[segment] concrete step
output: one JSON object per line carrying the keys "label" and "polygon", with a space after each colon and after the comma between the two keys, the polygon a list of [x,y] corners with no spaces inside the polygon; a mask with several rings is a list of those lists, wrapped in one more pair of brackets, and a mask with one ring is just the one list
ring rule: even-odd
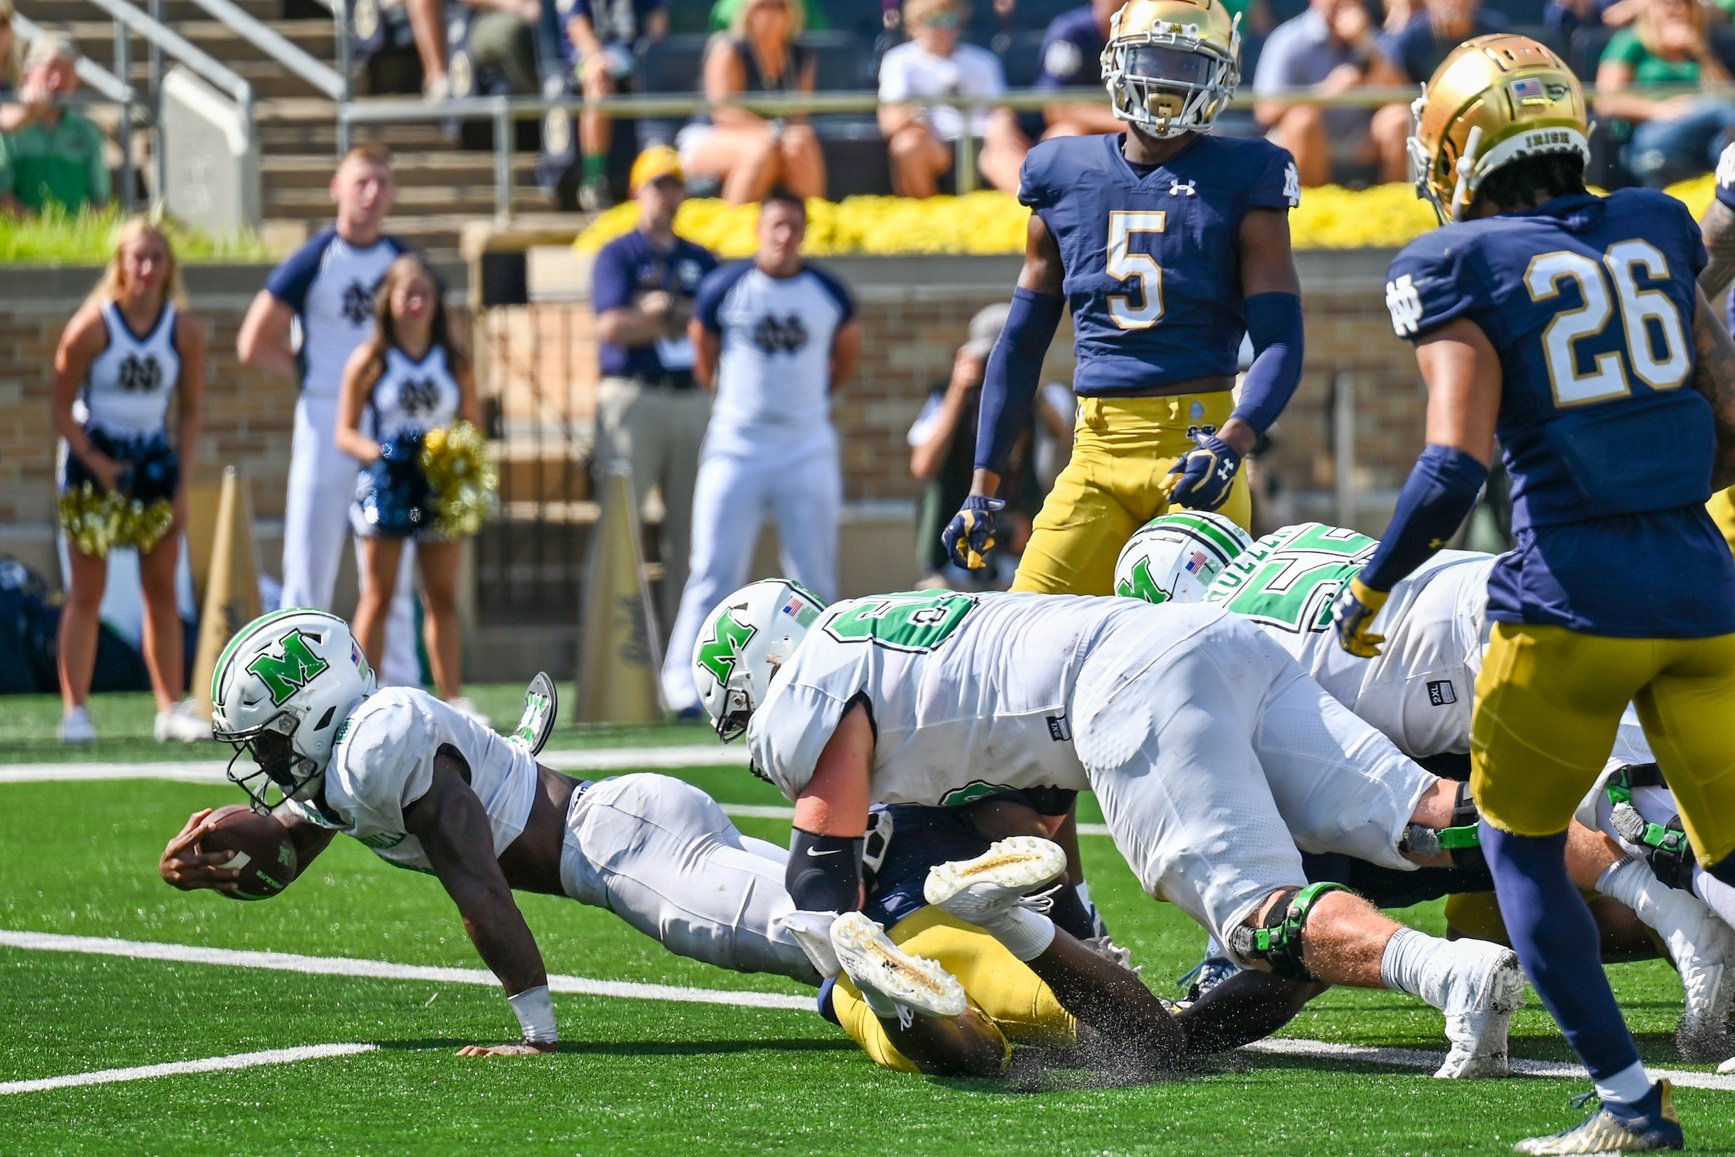
{"label": "concrete step", "polygon": [[[492,180],[457,185],[400,187],[394,203],[393,221],[429,213],[454,214],[469,216],[490,215],[496,210]],[[264,211],[266,216],[294,218],[325,217],[331,213],[331,200],[326,188],[275,188],[267,184],[264,188]],[[514,188],[511,202],[514,211],[532,212],[548,209],[550,197],[534,186]]]}
{"label": "concrete step", "polygon": [[[494,178],[494,159],[491,153],[460,151],[449,149],[441,151],[408,150],[395,154],[394,173],[400,189],[430,186],[445,188],[455,185],[486,185],[491,189]],[[329,153],[268,153],[262,159],[262,180],[266,188],[274,190],[307,189],[325,190],[329,184],[333,159]],[[536,156],[515,154],[513,159],[514,183],[521,188],[534,188]]]}
{"label": "concrete step", "polygon": [[[87,0],[28,0],[22,5],[25,15],[38,24],[57,27],[77,22],[107,19],[102,11]],[[163,21],[172,25],[179,23],[213,19],[206,11],[190,0],[165,0],[161,8]],[[270,22],[280,19],[283,13],[283,0],[234,0],[237,6],[259,19]],[[135,1],[135,6],[149,13],[149,4]],[[327,25],[332,23],[328,16]]]}
{"label": "concrete step", "polygon": [[[225,64],[270,59],[262,47],[222,22],[207,18],[169,22],[172,30]],[[329,20],[275,20],[270,22],[273,29],[323,63],[335,64],[335,25]],[[67,26],[65,30],[77,40],[88,55],[106,64],[112,58],[113,24],[108,20],[93,20],[88,16]],[[134,36],[131,47],[135,60],[145,53],[148,42]],[[87,13],[101,13],[96,9],[87,7]]]}
{"label": "concrete step", "polygon": [[[460,243],[465,228],[479,219],[478,213],[416,213],[412,211],[393,212],[389,220],[390,231],[438,261],[455,260],[460,257]],[[288,214],[267,209],[264,225],[268,229],[278,229],[296,233],[320,228],[330,222],[331,208],[328,200],[321,211],[299,211]]]}

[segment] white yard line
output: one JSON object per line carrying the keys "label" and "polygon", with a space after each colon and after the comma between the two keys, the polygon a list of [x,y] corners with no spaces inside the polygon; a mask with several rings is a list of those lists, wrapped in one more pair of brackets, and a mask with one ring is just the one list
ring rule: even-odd
{"label": "white yard line", "polygon": [[[486,970],[407,965],[359,959],[219,949],[200,946],[0,930],[0,947],[76,953],[326,975],[497,986],[498,980]],[[644,984],[550,975],[549,986],[554,992],[634,999],[648,999],[784,1010],[812,1010],[812,997]],[[1279,1037],[1247,1045],[1247,1051],[1278,1055],[1345,1060],[1403,1068],[1436,1069],[1444,1058],[1444,1052],[1347,1044]],[[1653,1077],[1667,1077],[1680,1087],[1735,1092],[1735,1075],[1652,1067]],[[1515,1075],[1586,1081],[1589,1076],[1581,1066],[1558,1062],[1518,1060],[1512,1063]],[[208,1071],[185,1066],[245,1067],[224,1062],[277,1055],[264,1053],[113,1072],[158,1075],[157,1071]],[[49,1080],[68,1084],[139,1078],[86,1074]],[[61,1087],[37,1082],[0,1083],[0,1092],[28,1091],[28,1087]],[[328,1045],[309,1048],[368,1050],[372,1045]],[[278,1050],[282,1054],[310,1052],[306,1050]]]}
{"label": "white yard line", "polygon": [[213,1072],[360,1054],[378,1050],[380,1046],[372,1043],[333,1043],[262,1051],[128,1068],[111,1069],[47,1078],[0,1083],[0,1095],[54,1090],[73,1087],[142,1080],[165,1076]]}
{"label": "white yard line", "polygon": [[[87,954],[325,975],[462,984],[499,987],[499,980],[488,970],[408,965],[353,958],[314,956],[285,953],[222,949],[203,946],[0,930],[0,947]],[[718,990],[550,975],[547,982],[553,992],[630,999],[659,1000],[779,1009],[812,1009],[812,997],[782,994]]]}

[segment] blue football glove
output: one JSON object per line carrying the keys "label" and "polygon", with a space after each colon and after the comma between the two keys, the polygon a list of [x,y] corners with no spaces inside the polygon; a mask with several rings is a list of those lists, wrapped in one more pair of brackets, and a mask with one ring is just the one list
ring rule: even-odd
{"label": "blue football glove", "polygon": [[1170,501],[1190,509],[1213,511],[1222,506],[1227,498],[1243,457],[1234,448],[1213,434],[1195,434],[1197,448],[1189,451],[1176,461],[1170,472],[1172,480]]}
{"label": "blue football glove", "polygon": [[1374,591],[1362,584],[1359,578],[1353,578],[1341,590],[1332,607],[1332,624],[1341,647],[1353,655],[1364,658],[1371,658],[1379,655],[1384,636],[1370,633],[1371,624],[1389,597],[1389,592]]}
{"label": "blue football glove", "polygon": [[1005,500],[972,494],[942,533],[942,542],[948,557],[957,564],[971,570],[982,570],[987,564],[987,557],[996,545],[994,515],[1006,506]]}

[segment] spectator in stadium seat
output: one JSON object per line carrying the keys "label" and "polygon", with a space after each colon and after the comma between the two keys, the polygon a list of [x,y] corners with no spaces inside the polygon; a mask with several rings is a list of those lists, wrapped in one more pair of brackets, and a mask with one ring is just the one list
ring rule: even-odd
{"label": "spectator in stadium seat", "polygon": [[512,94],[537,93],[540,85],[537,50],[537,28],[542,20],[541,0],[463,0],[478,11],[471,21],[468,40],[473,61],[477,68],[500,73]]}
{"label": "spectator in stadium seat", "polygon": [[[715,107],[681,130],[676,142],[688,177],[705,176],[720,178],[724,200],[741,205],[761,199],[774,187],[784,187],[805,198],[825,196],[825,167],[817,136],[804,116],[768,118],[744,109]],[[703,92],[712,105],[748,94],[813,92],[816,81],[816,57],[797,42],[804,25],[801,11],[788,0],[745,0],[728,35],[715,38],[705,60]]]}
{"label": "spectator in stadium seat", "polygon": [[[1100,90],[1102,83],[1100,57],[1106,45],[1112,17],[1121,6],[1123,0],[1092,0],[1087,4],[1060,14],[1048,25],[1041,48],[1041,68],[1034,87],[1046,90],[1089,87]],[[1100,99],[1100,93],[1088,104],[1051,105],[1042,110],[1048,126],[1043,138],[1120,132],[1122,127],[1111,107]]]}
{"label": "spectator in stadium seat", "polygon": [[27,55],[15,121],[0,138],[0,208],[13,215],[35,215],[52,205],[74,214],[105,205],[111,198],[110,176],[104,159],[104,134],[84,116],[61,102],[78,88],[76,68],[80,55],[74,42],[63,34],[49,33],[34,41]]}
{"label": "spectator in stadium seat", "polygon": [[430,101],[443,101],[451,98],[451,83],[448,75],[447,36],[441,0],[400,0],[409,22],[417,55],[422,68],[422,86],[424,98]]}
{"label": "spectator in stadium seat", "polygon": [[[14,6],[10,0],[0,0],[0,101],[14,97],[21,79],[22,71],[19,40],[13,25]],[[10,127],[0,121],[0,128]]]}
{"label": "spectator in stadium seat", "polygon": [[1544,25],[1559,32],[1564,41],[1570,41],[1572,34],[1582,27],[1620,26],[1631,21],[1637,14],[1632,0],[1547,0],[1543,13]]}
{"label": "spectator in stadium seat", "polygon": [[1735,131],[1735,104],[1720,96],[1691,92],[1657,98],[1642,93],[1650,85],[1703,86],[1728,83],[1731,76],[1713,53],[1705,10],[1694,0],[1645,0],[1634,24],[1615,33],[1601,58],[1596,77],[1595,113],[1599,116],[1628,121],[1632,126],[1631,139],[1621,152],[1623,163],[1641,183],[1655,188],[1713,170],[1729,134]]}
{"label": "spectator in stadium seat", "polygon": [[[629,81],[636,62],[635,48],[642,41],[655,41],[667,34],[670,21],[667,0],[574,0],[564,27],[573,56],[574,75],[586,99],[600,99],[614,94]],[[583,173],[578,195],[581,207],[589,210],[605,209],[610,203],[606,168],[612,136],[612,118],[595,111],[584,111],[579,118],[579,136]]]}
{"label": "spectator in stadium seat", "polygon": [[[746,0],[717,0],[710,12],[709,25],[711,32],[725,32],[731,29]],[[803,28],[814,31],[824,31],[830,27],[824,7],[813,0],[800,0],[799,7],[802,14]]]}
{"label": "spectator in stadium seat", "polygon": [[1010,109],[984,108],[968,113],[949,105],[922,106],[910,100],[950,95],[994,97],[1006,91],[1000,60],[986,49],[962,42],[962,29],[970,12],[963,0],[906,0],[903,21],[912,39],[886,52],[879,73],[880,127],[888,142],[894,191],[906,197],[928,197],[938,192],[938,181],[955,166],[955,142],[967,131],[981,142],[977,165],[982,176],[996,188],[1009,192],[1017,190],[1019,170],[1030,147]]}
{"label": "spectator in stadium seat", "polygon": [[[1480,0],[1424,0],[1421,8],[1401,30],[1383,39],[1379,62],[1370,74],[1370,83],[1385,86],[1424,86],[1448,53],[1466,39],[1506,30],[1511,22],[1500,12],[1483,10]],[[1412,128],[1412,110],[1407,100],[1383,106],[1373,114],[1370,131],[1381,159],[1381,179],[1387,181],[1406,180],[1408,164],[1407,140]]]}
{"label": "spectator in stadium seat", "polygon": [[1253,82],[1255,118],[1272,140],[1292,152],[1302,186],[1318,186],[1340,178],[1351,168],[1376,168],[1383,179],[1402,179],[1406,168],[1403,151],[1395,158],[1382,157],[1370,132],[1371,115],[1368,109],[1287,102],[1276,97],[1282,90],[1305,88],[1320,96],[1336,96],[1373,83],[1372,76],[1384,67],[1375,24],[1363,0],[1311,0],[1307,10],[1275,28],[1261,51]]}

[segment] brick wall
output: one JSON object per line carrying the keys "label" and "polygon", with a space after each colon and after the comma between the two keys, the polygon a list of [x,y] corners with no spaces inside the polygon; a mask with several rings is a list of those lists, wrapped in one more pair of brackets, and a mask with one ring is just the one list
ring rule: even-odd
{"label": "brick wall", "polygon": [[[1391,335],[1381,291],[1386,254],[1301,254],[1309,340],[1306,378],[1282,423],[1272,464],[1297,498],[1301,514],[1332,517],[1333,459],[1329,397],[1334,374],[1353,373],[1357,411],[1355,456],[1358,508],[1350,521],[1378,531],[1422,439],[1422,395],[1409,348]],[[861,371],[839,398],[836,413],[844,447],[848,501],[903,501],[918,493],[907,472],[906,431],[931,385],[944,379],[974,310],[1007,297],[1019,267],[1016,258],[847,259],[826,263],[856,289],[866,336]],[[0,551],[20,554],[39,565],[46,559],[54,510],[53,437],[48,418],[53,353],[62,325],[96,278],[95,270],[13,270],[0,277]],[[247,267],[214,267],[189,270],[191,304],[212,329],[201,481],[215,481],[222,463],[239,465],[250,480],[255,514],[266,523],[281,517],[294,397],[290,382],[239,366],[234,354],[235,330],[267,270]],[[544,305],[485,323],[476,341],[484,390],[500,392],[506,426],[555,418],[577,447],[587,439],[595,358],[585,303]],[[1070,372],[1070,332],[1063,329],[1050,354],[1045,375],[1065,380]],[[266,569],[275,570],[276,539],[262,535]],[[533,361],[540,393],[523,398]],[[537,338],[535,359],[525,353],[532,328]]]}

